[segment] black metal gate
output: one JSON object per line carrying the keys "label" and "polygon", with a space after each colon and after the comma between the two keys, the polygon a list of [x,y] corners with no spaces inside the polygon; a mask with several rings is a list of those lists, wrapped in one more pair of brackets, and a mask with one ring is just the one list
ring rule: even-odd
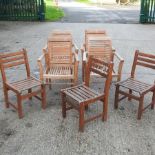
{"label": "black metal gate", "polygon": [[44,0],[0,0],[0,20],[44,20],[45,18],[45,9]]}

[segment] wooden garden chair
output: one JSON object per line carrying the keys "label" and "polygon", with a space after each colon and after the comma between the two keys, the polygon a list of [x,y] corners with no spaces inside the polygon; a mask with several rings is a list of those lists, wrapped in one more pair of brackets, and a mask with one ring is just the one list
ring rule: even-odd
{"label": "wooden garden chair", "polygon": [[[144,110],[150,106],[151,106],[151,109],[154,109],[155,101],[155,85],[154,83],[151,85],[141,81],[137,80],[135,77],[136,68],[139,66],[148,68],[153,69],[155,69],[155,55],[148,54],[140,52],[137,50],[135,53],[135,55],[132,67],[131,73],[131,77],[125,80],[118,82],[116,85],[115,99],[114,108],[117,109],[118,107],[118,102],[126,98],[128,98],[128,100],[134,99],[138,101],[139,101],[139,105],[137,119],[141,119],[142,114]],[[150,104],[145,107],[144,106],[144,96],[151,91],[153,94],[152,101]],[[120,99],[119,95],[123,95]]]}
{"label": "wooden garden chair", "polygon": [[[66,111],[71,109],[73,108],[79,111],[79,129],[82,133],[84,130],[84,124],[95,119],[99,117],[102,117],[102,120],[105,121],[107,120],[108,105],[108,101],[110,85],[112,77],[112,75],[113,63],[111,62],[106,63],[106,62],[90,57],[88,63],[87,68],[87,72],[85,80],[85,84],[78,85],[70,88],[63,89],[61,90],[62,100],[62,115],[64,119],[66,116]],[[89,87],[90,75],[91,72],[93,72],[102,76],[105,77],[104,93],[99,93],[95,90],[94,90]],[[103,112],[93,117],[86,119],[84,119],[84,113],[85,109],[87,109],[89,105],[97,101],[101,101],[103,105]]]}
{"label": "wooden garden chair", "polygon": [[85,33],[85,42],[82,48],[81,47],[82,57],[82,77],[84,81],[85,74],[85,70],[87,62],[88,55],[91,55],[105,61],[113,61],[114,63],[113,77],[116,77],[118,82],[119,80],[120,82],[121,76],[122,68],[124,61],[123,59],[112,47],[111,39],[107,36],[106,31],[102,30],[95,30],[91,29],[93,30],[86,30]]}
{"label": "wooden garden chair", "polygon": [[[71,34],[59,34],[59,35],[52,33],[54,34],[50,36],[48,40],[47,47],[46,46],[43,50],[43,55],[38,59],[38,63],[40,72],[40,80],[50,84],[53,83],[58,84],[67,84],[66,80],[70,80],[71,81],[67,83],[70,84],[75,85],[77,84],[78,76],[78,62],[79,64],[78,55],[78,49],[77,49],[75,44],[73,44],[72,38]],[[62,79],[64,81],[65,79],[65,83],[63,81],[62,83]],[[45,61],[45,64],[42,62]],[[58,82],[53,82],[56,81]]]}
{"label": "wooden garden chair", "polygon": [[[42,85],[40,81],[35,79],[35,78],[30,75],[30,69],[28,61],[27,53],[25,49],[22,50],[17,52],[11,53],[6,53],[0,54],[0,66],[2,77],[3,83],[3,87],[5,99],[5,104],[6,108],[10,108],[8,107],[11,106],[17,110],[19,118],[21,118],[23,117],[22,104],[22,100],[27,99],[27,98],[32,99],[33,96],[37,98],[42,101],[42,108],[45,109],[46,105],[45,89],[44,85]],[[27,77],[21,80],[13,82],[10,82],[7,80],[6,71],[7,70],[10,68],[19,66],[20,65],[25,65]],[[9,99],[8,93],[9,91],[13,91],[17,96],[17,105],[12,103]],[[42,99],[38,96],[36,95],[41,94]],[[31,90],[34,88],[36,90]]]}

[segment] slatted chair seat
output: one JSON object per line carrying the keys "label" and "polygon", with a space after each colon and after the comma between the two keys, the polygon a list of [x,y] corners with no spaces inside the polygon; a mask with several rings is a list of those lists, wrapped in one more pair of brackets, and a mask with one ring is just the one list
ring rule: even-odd
{"label": "slatted chair seat", "polygon": [[59,79],[64,79],[62,78],[66,79],[70,79],[72,78],[73,79],[74,77],[74,73],[73,75],[74,71],[74,66],[64,66],[66,65],[60,66],[61,65],[57,66],[53,66],[49,68],[47,68],[43,76],[45,78],[51,78],[52,80],[52,78],[56,79],[54,78]]}
{"label": "slatted chair seat", "polygon": [[102,99],[104,95],[105,94],[101,94],[97,92],[92,89],[91,89],[88,87],[84,85],[80,85],[70,88],[65,89],[64,91],[62,90],[68,97],[74,99],[74,101],[79,103],[79,104],[83,102],[94,102],[94,100],[98,99]]}
{"label": "slatted chair seat", "polygon": [[40,81],[35,79],[36,78],[31,77],[26,79],[25,79],[11,83],[7,83],[8,87],[9,86],[18,92],[21,93],[26,90],[28,90],[41,85],[41,82]]}
{"label": "slatted chair seat", "polygon": [[136,92],[140,94],[142,94],[151,89],[152,87],[152,85],[148,84],[145,83],[132,78],[129,78],[125,80],[120,82],[119,85],[120,86]]}
{"label": "slatted chair seat", "polygon": [[[106,62],[90,57],[88,60],[87,72],[87,76],[85,80],[85,84],[83,84],[69,88],[63,89],[61,90],[62,102],[62,115],[64,119],[66,116],[66,111],[74,108],[74,109],[78,110],[79,114],[79,129],[82,133],[84,130],[84,124],[93,120],[97,118],[102,117],[102,120],[105,121],[107,120],[108,104],[108,100],[110,85],[112,77],[112,75],[113,63],[111,62],[106,63]],[[93,72],[97,74],[99,74],[105,78],[104,92],[103,93],[99,93],[95,90],[90,88],[89,86],[90,78],[90,73]],[[85,119],[84,118],[84,111],[86,108],[87,110],[89,105],[98,102],[96,101],[100,101],[103,105],[103,112],[100,113],[92,117]]]}

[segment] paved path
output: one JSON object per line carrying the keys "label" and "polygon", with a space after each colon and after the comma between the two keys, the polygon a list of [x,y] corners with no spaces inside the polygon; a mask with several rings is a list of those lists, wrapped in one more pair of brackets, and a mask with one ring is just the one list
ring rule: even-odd
{"label": "paved path", "polygon": [[[41,110],[40,103],[38,100],[34,99],[31,101],[27,100],[22,104],[25,116],[23,119],[19,120],[16,113],[12,108],[6,109],[4,107],[4,102],[2,86],[2,82],[0,78],[0,142],[0,155],[155,155],[155,110],[148,109],[144,114],[141,121],[137,121],[136,117],[137,111],[137,101],[128,102],[126,99],[121,103],[118,110],[114,110],[113,106],[115,87],[112,85],[110,90],[108,120],[107,122],[102,122],[100,118],[85,125],[85,132],[81,134],[78,131],[78,113],[73,110],[67,112],[67,118],[63,119],[61,115],[61,99],[59,94],[61,88],[67,87],[67,85],[53,85],[51,90],[47,89],[47,106],[46,110]],[[36,22],[8,22],[0,21],[0,51],[3,52],[15,51],[23,47],[28,50],[28,56],[32,72],[34,72],[37,67],[37,59],[42,53],[42,48],[44,47],[47,40],[47,36],[55,29],[68,29],[72,32],[74,41],[80,49],[84,39],[84,30],[90,28],[104,28],[112,39],[114,48],[125,60],[123,68],[123,79],[129,76],[135,49],[139,49],[145,52],[154,53],[155,49],[155,25],[127,24],[75,23]],[[8,77],[10,81],[24,76],[24,71],[20,68],[15,69],[17,70],[10,69]],[[92,104],[86,114],[86,118],[94,115],[102,110],[102,104]],[[154,71],[148,74],[148,70],[142,70],[137,74],[149,82],[155,79]],[[100,79],[93,79],[91,84],[94,89],[98,91],[102,90],[102,84],[93,82]],[[81,83],[81,62],[80,60],[79,75],[79,83]],[[151,97],[147,96],[144,100],[150,101]],[[126,31],[130,29],[130,33]]]}
{"label": "paved path", "polygon": [[65,13],[65,17],[61,20],[61,22],[76,23],[121,23],[125,24],[130,23],[138,23],[139,21],[139,14],[140,6],[120,6],[116,4],[104,5],[103,5],[104,7],[89,6],[84,4],[78,3],[74,1],[68,1],[62,0],[59,2],[59,6],[63,9]]}

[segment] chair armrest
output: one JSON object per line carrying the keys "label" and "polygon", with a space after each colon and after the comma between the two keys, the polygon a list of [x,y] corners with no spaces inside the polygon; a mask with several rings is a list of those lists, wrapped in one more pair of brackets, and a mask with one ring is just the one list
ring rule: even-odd
{"label": "chair armrest", "polygon": [[43,81],[43,76],[45,68],[43,67],[43,63],[42,62],[44,58],[45,60],[45,53],[43,54],[38,58],[37,62],[39,69],[40,76],[40,80]]}
{"label": "chair armrest", "polygon": [[83,44],[80,49],[81,51],[82,54],[85,50],[85,44]]}
{"label": "chair armrest", "polygon": [[78,48],[76,44],[74,42],[72,46],[74,47],[75,51],[78,51]]}
{"label": "chair armrest", "polygon": [[83,60],[82,61],[86,62],[88,57],[88,52],[86,51],[84,51],[83,54],[82,58],[83,56]]}
{"label": "chair armrest", "polygon": [[78,49],[76,44],[75,43],[73,44],[74,50],[73,54],[74,58],[74,62],[78,62],[79,64],[79,58],[78,53],[79,49]]}
{"label": "chair armrest", "polygon": [[47,53],[47,44],[46,44],[43,49],[43,53]]}
{"label": "chair armrest", "polygon": [[124,62],[124,60],[117,52],[113,52],[115,57],[116,57],[119,62],[118,65],[117,74],[118,76],[117,81],[120,81],[121,79],[122,69]]}
{"label": "chair armrest", "polygon": [[120,62],[124,62],[124,59],[116,52],[114,52],[114,56],[116,56],[116,57]]}

